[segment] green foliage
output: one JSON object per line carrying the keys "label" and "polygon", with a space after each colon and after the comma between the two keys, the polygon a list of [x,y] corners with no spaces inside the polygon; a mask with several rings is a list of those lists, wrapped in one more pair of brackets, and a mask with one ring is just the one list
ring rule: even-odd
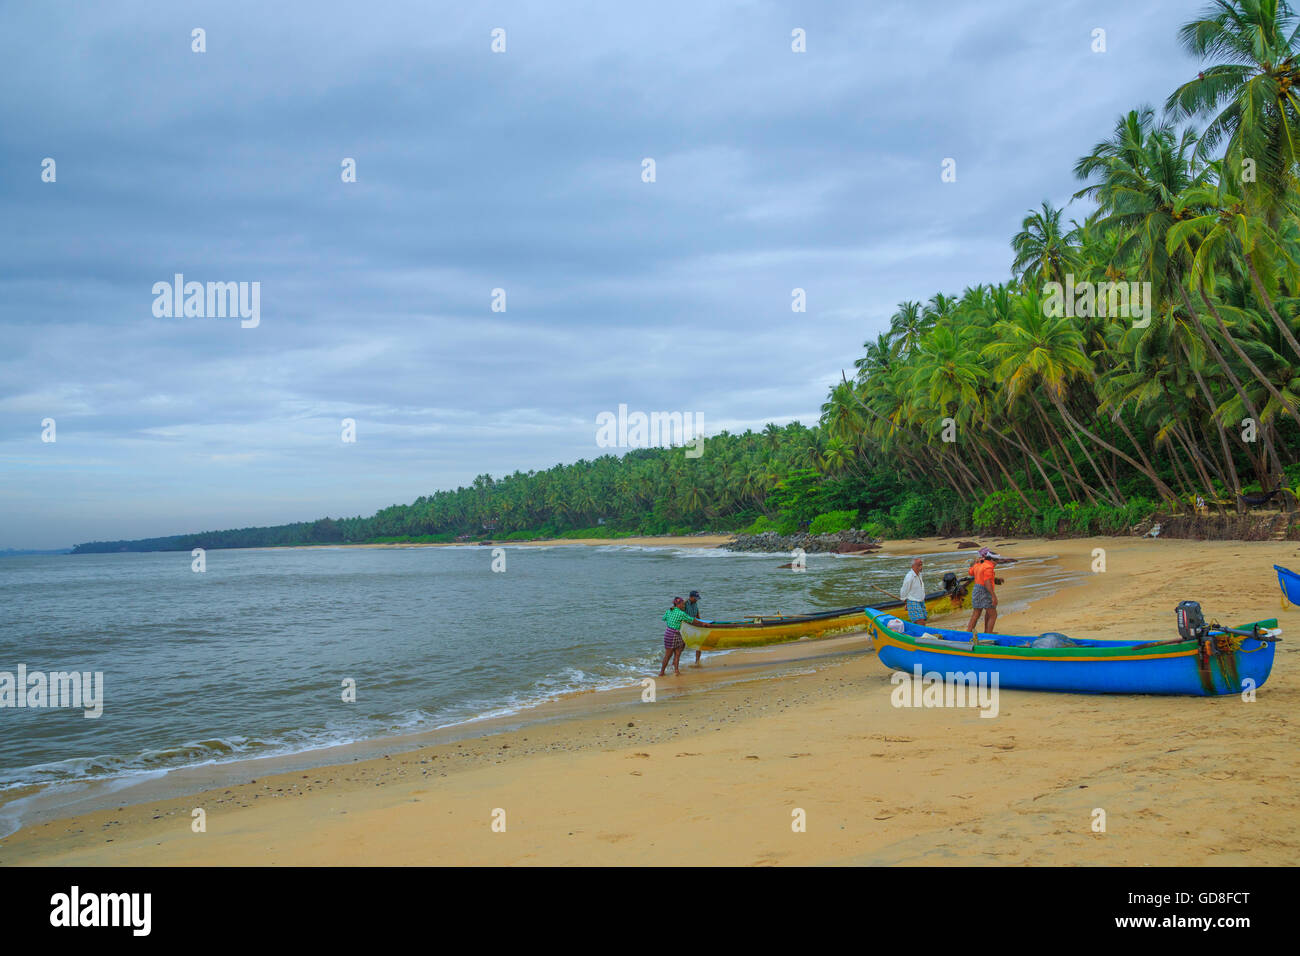
{"label": "green foliage", "polygon": [[818,515],[828,510],[826,505],[828,492],[823,475],[811,468],[797,468],[778,481],[775,488],[768,497],[768,504],[780,513],[783,526],[793,522],[795,531],[802,524],[810,522]]}
{"label": "green foliage", "polygon": [[1013,491],[994,491],[987,495],[982,503],[973,512],[972,520],[977,531],[986,534],[1016,535],[1029,533],[1027,510],[1017,494]]}
{"label": "green foliage", "polygon": [[931,520],[934,527],[934,533],[945,535],[954,535],[967,533],[973,526],[972,519],[974,503],[950,489],[940,487],[927,496],[930,503]]}
{"label": "green foliage", "polygon": [[782,536],[790,536],[798,533],[801,529],[801,523],[793,517],[783,517],[777,522],[775,530]]}
{"label": "green foliage", "polygon": [[1061,506],[1051,505],[1044,507],[1039,514],[1030,519],[1030,533],[1044,537],[1065,536],[1084,536],[1126,533],[1131,527],[1154,514],[1158,505],[1150,499],[1138,497],[1130,500],[1123,508],[1100,504],[1094,505],[1077,502],[1068,502]]}
{"label": "green foliage", "polygon": [[889,513],[880,509],[868,513],[863,529],[871,536],[877,538],[892,538],[900,536]]}
{"label": "green foliage", "polygon": [[813,535],[838,533],[856,527],[858,513],[856,509],[848,509],[823,513],[812,520],[808,532]]}
{"label": "green foliage", "polygon": [[891,512],[900,537],[921,537],[934,533],[935,529],[932,505],[927,498],[917,493],[911,493]]}

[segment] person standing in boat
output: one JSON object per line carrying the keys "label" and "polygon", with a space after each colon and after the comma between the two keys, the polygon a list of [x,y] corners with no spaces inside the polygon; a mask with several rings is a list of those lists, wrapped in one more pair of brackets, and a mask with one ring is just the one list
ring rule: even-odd
{"label": "person standing in boat", "polygon": [[673,663],[675,674],[680,677],[679,661],[681,653],[685,646],[680,630],[682,622],[687,621],[701,626],[703,622],[693,618],[686,610],[684,599],[679,596],[673,598],[672,605],[662,618],[667,626],[664,636],[665,652],[659,676],[664,676],[670,659]]}
{"label": "person standing in boat", "polygon": [[968,569],[973,580],[971,592],[973,610],[966,631],[975,632],[981,613],[985,618],[984,633],[994,633],[997,617],[997,609],[998,603],[995,591],[997,564],[989,547],[979,548],[977,561]]}
{"label": "person standing in boat", "polygon": [[[685,603],[684,608],[686,612],[696,619],[700,617],[698,604],[701,593],[697,590],[692,590],[689,594],[688,599]],[[695,653],[695,665],[699,667],[701,659],[701,650],[697,649]]]}
{"label": "person standing in boat", "polygon": [[900,591],[900,599],[906,603],[906,609],[909,620],[918,624],[924,624],[927,620],[927,614],[925,602],[926,593],[922,576],[923,560],[919,557],[915,557],[911,564],[911,568],[904,579]]}

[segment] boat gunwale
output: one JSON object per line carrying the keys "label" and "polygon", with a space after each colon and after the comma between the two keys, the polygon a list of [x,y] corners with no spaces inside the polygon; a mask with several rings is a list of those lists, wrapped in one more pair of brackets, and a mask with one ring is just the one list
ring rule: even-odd
{"label": "boat gunwale", "polygon": [[[1050,662],[1071,661],[1103,662],[1149,660],[1194,655],[1198,653],[1198,643],[1194,640],[1141,648],[1150,641],[1097,641],[1093,644],[1059,648],[1038,648],[977,643],[971,650],[956,646],[951,647],[919,642],[910,635],[893,630],[874,617],[867,615],[871,625],[882,633],[875,636],[904,650],[927,652],[976,659],[1013,660]],[[1240,625],[1239,630],[1258,625],[1262,627],[1277,627],[1279,622],[1275,617]],[[1033,640],[1039,636],[994,634],[995,638]],[[1258,647],[1242,653],[1255,653],[1268,643],[1260,641]],[[971,632],[953,632],[967,634]]]}
{"label": "boat gunwale", "polygon": [[[722,621],[704,621],[703,626],[691,625],[698,630],[778,627],[784,625],[830,620],[840,617],[847,618],[862,615],[871,610],[881,611],[904,607],[906,602],[901,599],[876,605],[857,606],[810,614],[767,619],[760,615],[758,620]],[[954,597],[957,592],[939,591],[925,595],[926,604],[948,597]]]}

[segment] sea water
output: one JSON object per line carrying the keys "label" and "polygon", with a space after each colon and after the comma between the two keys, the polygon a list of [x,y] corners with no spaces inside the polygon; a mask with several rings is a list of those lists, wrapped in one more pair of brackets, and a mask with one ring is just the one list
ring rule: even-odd
{"label": "sea water", "polygon": [[[0,707],[0,789],[146,774],[214,762],[297,752],[441,727],[519,711],[567,692],[631,684],[656,671],[662,654],[663,615],[672,597],[700,589],[702,616],[720,620],[760,613],[816,611],[885,600],[871,583],[895,594],[911,558],[809,556],[805,572],[779,569],[790,556],[669,547],[610,546],[345,548],[208,551],[203,572],[194,572],[190,552],[0,557],[0,671],[102,673],[102,713],[93,719],[74,707]],[[937,590],[943,570],[964,570],[966,557],[948,553],[927,558],[926,584]]]}

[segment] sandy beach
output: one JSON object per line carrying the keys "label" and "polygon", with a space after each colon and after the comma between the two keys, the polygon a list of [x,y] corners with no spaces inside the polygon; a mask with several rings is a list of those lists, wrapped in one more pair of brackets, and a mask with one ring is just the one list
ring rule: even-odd
{"label": "sandy beach", "polygon": [[[1279,616],[1284,632],[1272,676],[1256,698],[1109,697],[1001,691],[998,717],[984,720],[975,709],[911,709],[892,706],[890,677],[861,634],[724,656],[658,681],[655,702],[641,702],[641,686],[574,697],[512,729],[287,772],[252,763],[225,768],[191,796],[174,793],[120,806],[30,825],[0,841],[0,865],[274,865],[425,864],[774,865],[778,864],[1291,865],[1300,857],[1300,753],[1294,744],[1300,731],[1300,611],[1282,610],[1272,564],[1300,565],[1295,541],[1254,543],[1100,538],[990,542],[1014,557],[1048,556],[1077,582],[1046,595],[1025,590],[1015,565],[1005,568],[1000,629],[1014,634],[1047,631],[1110,639],[1171,636],[1177,601],[1200,600],[1207,616],[1227,624]],[[886,553],[955,551],[951,539],[888,543]],[[205,815],[206,832],[193,832],[194,810]],[[1105,572],[1093,573],[1097,548],[1104,549]],[[1098,809],[1105,812],[1106,832],[1093,832]]]}

